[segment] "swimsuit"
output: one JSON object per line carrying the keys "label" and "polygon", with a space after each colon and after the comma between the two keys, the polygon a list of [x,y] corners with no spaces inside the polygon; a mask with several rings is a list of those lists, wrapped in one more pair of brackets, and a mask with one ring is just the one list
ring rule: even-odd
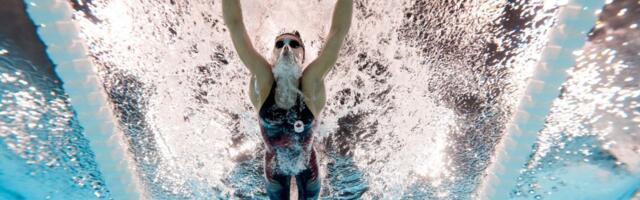
{"label": "swimsuit", "polygon": [[278,156],[269,150],[266,151],[265,160],[265,175],[267,179],[267,192],[270,199],[289,199],[290,176],[295,175],[300,199],[317,199],[320,191],[320,181],[318,177],[318,169],[315,151],[312,146],[312,130],[315,125],[315,119],[312,113],[306,105],[301,95],[297,95],[296,104],[292,107],[288,109],[283,109],[278,107],[275,102],[275,93],[276,83],[274,82],[267,98],[260,109],[259,114],[259,121],[262,134],[266,144],[270,149],[281,148],[286,148],[290,145],[298,145],[302,147],[302,151],[306,154],[308,161],[305,165],[306,167],[296,174],[289,174],[281,172],[277,167],[274,170],[274,160]]}

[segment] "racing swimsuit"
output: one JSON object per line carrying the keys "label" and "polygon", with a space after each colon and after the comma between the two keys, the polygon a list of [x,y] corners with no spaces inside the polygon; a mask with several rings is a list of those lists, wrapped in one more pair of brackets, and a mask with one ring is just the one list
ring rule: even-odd
{"label": "racing swimsuit", "polygon": [[[317,199],[320,191],[320,183],[315,151],[312,145],[312,130],[316,123],[315,118],[313,114],[306,105],[301,95],[297,95],[295,105],[288,109],[279,108],[276,104],[275,99],[275,94],[276,82],[274,82],[267,98],[260,109],[259,114],[259,122],[263,138],[267,146],[264,169],[267,180],[267,193],[270,199],[289,199],[290,183],[290,177],[295,175],[298,188],[299,199]],[[285,149],[296,145],[302,154],[298,156],[305,156],[302,164],[304,167],[297,170],[286,172],[278,169],[277,163],[281,163],[275,160],[280,157],[274,149]]]}

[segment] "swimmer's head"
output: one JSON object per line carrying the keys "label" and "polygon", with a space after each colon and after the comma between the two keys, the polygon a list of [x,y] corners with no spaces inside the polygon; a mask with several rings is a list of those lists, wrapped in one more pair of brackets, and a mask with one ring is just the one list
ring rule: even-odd
{"label": "swimmer's head", "polygon": [[298,32],[291,33],[282,34],[276,38],[276,41],[274,45],[273,58],[273,67],[272,72],[277,85],[275,92],[275,101],[277,106],[283,109],[289,109],[295,105],[297,97],[301,92],[298,88],[299,84],[299,80],[302,74],[302,64],[304,61],[304,48]]}
{"label": "swimmer's head", "polygon": [[304,63],[305,55],[305,48],[300,35],[298,31],[295,31],[290,33],[283,33],[276,37],[273,48],[273,56],[272,56],[274,63],[282,56],[291,56],[300,67]]}

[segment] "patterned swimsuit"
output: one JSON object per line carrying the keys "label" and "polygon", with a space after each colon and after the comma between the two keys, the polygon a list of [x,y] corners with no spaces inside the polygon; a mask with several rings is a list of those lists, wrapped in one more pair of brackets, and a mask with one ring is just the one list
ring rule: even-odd
{"label": "patterned swimsuit", "polygon": [[278,107],[275,102],[275,92],[276,84],[274,81],[269,95],[260,109],[259,114],[259,118],[262,135],[268,148],[287,148],[288,145],[298,145],[302,147],[302,151],[306,154],[308,161],[305,168],[296,174],[289,174],[280,172],[277,168],[274,171],[274,160],[276,157],[275,152],[267,151],[265,158],[265,174],[268,181],[267,186],[267,193],[271,199],[289,199],[290,176],[295,175],[298,188],[299,198],[304,199],[317,199],[320,189],[320,182],[318,176],[318,169],[315,151],[312,146],[312,130],[316,123],[314,116],[305,103],[301,95],[297,95],[296,104],[292,107],[288,109],[283,109]]}

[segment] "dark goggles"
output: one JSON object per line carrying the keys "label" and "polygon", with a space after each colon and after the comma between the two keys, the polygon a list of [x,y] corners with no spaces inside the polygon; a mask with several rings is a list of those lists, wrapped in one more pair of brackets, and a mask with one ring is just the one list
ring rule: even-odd
{"label": "dark goggles", "polygon": [[279,49],[284,47],[285,44],[295,49],[301,47],[301,44],[297,41],[292,39],[284,38],[286,39],[282,39],[277,41],[276,40],[275,47]]}

